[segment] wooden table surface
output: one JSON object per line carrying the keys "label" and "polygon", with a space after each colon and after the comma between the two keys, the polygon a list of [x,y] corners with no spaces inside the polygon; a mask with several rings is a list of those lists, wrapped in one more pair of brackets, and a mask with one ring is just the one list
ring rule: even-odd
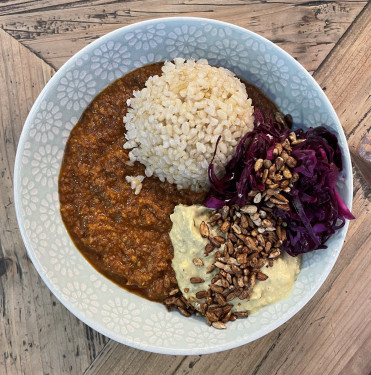
{"label": "wooden table surface", "polygon": [[[371,327],[370,323],[371,171],[370,97],[371,79],[371,5],[363,1],[244,0],[127,0],[6,0],[0,2],[0,271],[0,374],[233,374],[302,374],[369,374],[371,370]],[[51,293],[42,281],[28,258],[19,231],[15,215],[13,193],[13,168],[17,144],[26,116],[42,88],[61,65],[77,51],[100,36],[119,27],[146,19],[173,15],[206,17],[230,22],[254,31],[271,40],[293,55],[315,78],[334,106],[348,139],[353,165],[354,189],[353,213],[358,218],[351,223],[343,249],[329,277],[311,301],[290,321],[259,340],[238,348],[221,353],[199,356],[168,356],[148,353],[119,344],[99,334],[74,317]]]}

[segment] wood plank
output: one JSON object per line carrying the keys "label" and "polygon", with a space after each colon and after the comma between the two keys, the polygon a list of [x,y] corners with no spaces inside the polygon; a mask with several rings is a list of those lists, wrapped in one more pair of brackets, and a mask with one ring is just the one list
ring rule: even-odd
{"label": "wood plank", "polygon": [[[361,142],[370,132],[371,95],[369,95],[371,91],[371,45],[370,41],[371,29],[371,4],[363,12],[359,19],[350,29],[347,33],[346,42],[342,41],[337,47],[335,52],[328,57],[322,67],[319,68],[315,75],[317,81],[325,91],[340,119],[343,127],[347,135],[348,142],[353,161],[357,166],[360,172],[370,167],[365,166],[359,155],[359,147]],[[369,172],[362,172],[366,176],[371,177]]]}
{"label": "wood plank", "polygon": [[365,5],[367,1],[311,2],[300,3],[293,1],[268,3],[264,1],[246,2],[237,0],[231,3],[199,1],[180,2],[176,0],[164,0],[160,4],[158,0],[137,0],[120,3],[119,10],[116,1],[92,1],[86,7],[86,1],[56,1],[50,2],[41,2],[29,1],[22,12],[17,8],[19,1],[0,6],[0,24],[2,28],[57,69],[71,56],[93,40],[119,27],[155,17],[176,16],[176,15],[205,17],[230,22],[254,31],[275,42],[301,62],[307,70],[312,71],[316,69]]}
{"label": "wood plank", "polygon": [[0,374],[54,374],[81,373],[109,340],[93,331],[67,311],[52,294],[38,275],[27,255],[19,231],[14,210],[13,189],[13,168],[17,143],[26,117],[34,101],[43,87],[55,71],[0,29],[0,78],[2,95],[0,95],[0,170],[1,177],[0,200],[0,369]]}
{"label": "wood plank", "polygon": [[[47,8],[55,10],[64,9],[71,7],[84,7],[87,5],[92,6],[103,5],[109,3],[127,3],[132,0],[118,0],[114,1],[100,0],[27,0],[8,0],[0,3],[0,14],[4,14],[25,13]],[[219,6],[238,5],[246,3],[244,0],[234,0],[228,4],[227,4],[225,0],[186,0],[188,1],[173,3],[175,4],[187,6],[209,6],[211,5],[215,7]],[[251,0],[250,3],[293,3],[293,1],[285,0]],[[319,5],[326,2],[324,1],[313,1],[309,2],[306,0],[296,0],[295,3],[298,4],[309,3],[313,5]],[[360,3],[360,0],[348,0],[346,1],[342,1],[342,3]],[[335,3],[338,1],[325,1],[328,3]]]}
{"label": "wood plank", "polygon": [[[371,241],[371,233],[367,228],[371,228],[371,211],[370,193],[355,165],[354,170],[355,195],[353,205],[353,212],[357,218],[350,225],[346,241],[339,258],[329,277],[311,301],[293,318],[278,329],[261,339],[237,349],[210,355],[182,357],[180,364],[174,372],[171,360],[163,357],[159,363],[158,355],[152,354],[145,357],[145,370],[142,366],[144,355],[140,352],[111,342],[100,354],[85,374],[105,374],[106,369],[112,375],[124,373],[129,361],[131,374],[147,374],[151,373],[172,374],[228,373],[261,375],[266,374],[348,374],[367,375],[371,370],[371,361],[369,360],[371,329],[369,313],[370,309],[370,275],[368,269],[371,259],[369,248]],[[354,123],[361,120],[369,110],[367,87],[370,79],[368,66],[363,59],[370,60],[363,52],[371,50],[369,38],[369,9],[365,9],[351,29],[334,50],[315,75],[320,84],[326,87],[326,91],[338,112],[347,134],[356,137],[362,130],[360,126],[353,133]],[[362,82],[367,88],[359,92],[359,87],[355,80]],[[349,94],[346,103],[343,98],[344,86]],[[347,118],[347,111],[352,113],[353,121]],[[344,59],[345,53],[350,59]],[[171,363],[167,370],[166,363]],[[340,111],[341,107],[348,110]]]}
{"label": "wood plank", "polygon": [[151,353],[139,350],[125,346],[111,340],[86,370],[83,375],[113,374],[111,375],[122,374],[138,375],[151,374],[159,374],[163,375],[170,374],[175,374],[177,370],[188,357],[184,356],[168,356]]}

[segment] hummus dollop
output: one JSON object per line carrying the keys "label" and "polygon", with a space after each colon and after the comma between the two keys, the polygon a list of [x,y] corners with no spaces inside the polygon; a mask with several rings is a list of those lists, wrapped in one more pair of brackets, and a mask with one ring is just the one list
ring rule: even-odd
{"label": "hummus dollop", "polygon": [[[170,217],[173,223],[170,233],[170,237],[174,250],[174,257],[172,261],[172,266],[175,272],[179,287],[186,299],[195,300],[197,291],[207,290],[212,279],[218,271],[217,269],[207,275],[206,268],[214,262],[213,252],[207,256],[204,255],[204,249],[208,241],[200,235],[199,230],[200,224],[203,220],[207,223],[211,210],[203,206],[197,205],[188,206],[182,205],[175,206],[174,212]],[[297,276],[300,271],[301,257],[291,257],[285,251],[279,259],[274,261],[273,267],[269,267],[266,263],[261,270],[269,277],[264,281],[257,281],[252,291],[250,300],[241,300],[238,298],[233,299],[230,303],[234,305],[232,311],[248,311],[253,314],[263,307],[276,302],[285,298],[290,294]],[[190,283],[190,278],[198,276],[205,280],[205,283],[193,284]],[[195,258],[200,258],[204,261],[204,266],[197,266],[191,261]],[[212,235],[223,235],[220,231],[214,230]]]}

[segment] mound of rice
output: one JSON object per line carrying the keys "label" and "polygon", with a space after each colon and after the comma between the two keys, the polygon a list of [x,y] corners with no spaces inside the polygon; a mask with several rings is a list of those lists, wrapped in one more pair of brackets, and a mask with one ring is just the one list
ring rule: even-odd
{"label": "mound of rice", "polygon": [[230,71],[221,67],[212,67],[203,59],[197,61],[177,58],[173,62],[166,62],[162,69],[163,75],[148,78],[145,89],[134,92],[134,97],[128,100],[128,110],[124,120],[127,141],[123,146],[130,150],[129,155],[131,162],[138,161],[146,166],[145,173],[147,177],[154,175],[161,180],[176,184],[179,189],[189,188],[195,191],[207,190],[208,184],[207,169],[212,158],[218,136],[222,136],[215,161],[217,166],[216,171],[230,159],[239,140],[246,132],[253,129],[253,107],[242,82]]}

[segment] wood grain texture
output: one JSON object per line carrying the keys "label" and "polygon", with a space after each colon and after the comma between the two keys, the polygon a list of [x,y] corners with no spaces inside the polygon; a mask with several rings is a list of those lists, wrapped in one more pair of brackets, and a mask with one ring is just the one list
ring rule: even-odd
{"label": "wood grain texture", "polygon": [[370,41],[371,31],[371,4],[362,13],[357,21],[348,31],[344,38],[334,51],[325,61],[315,74],[315,77],[319,84],[324,88],[327,95],[339,117],[346,133],[353,162],[364,177],[364,187],[369,194],[371,186],[366,187],[367,183],[371,177],[371,169],[370,164],[367,165],[359,156],[359,146],[363,138],[370,134],[371,102],[371,45]]}
{"label": "wood grain texture", "polygon": [[19,7],[20,1],[7,2],[0,7],[0,24],[4,30],[41,57],[49,64],[57,69],[70,57],[84,46],[102,35],[125,25],[155,17],[178,16],[185,15],[231,21],[235,24],[259,33],[280,46],[300,61],[308,71],[313,71],[317,68],[365,5],[367,1],[309,2],[288,1],[284,2],[270,2],[260,1],[248,2],[239,0],[230,2],[216,1],[189,1],[165,0],[160,2],[156,0],[137,0],[121,2],[111,1],[90,1],[88,7],[86,1],[75,1],[56,0],[52,1],[30,1],[25,3],[22,11]]}
{"label": "wood grain texture", "polygon": [[85,325],[66,310],[51,293],[40,278],[28,257],[19,232],[14,209],[13,190],[13,167],[17,143],[26,117],[33,103],[41,90],[54,73],[52,69],[2,30],[0,30],[0,75],[1,85],[0,106],[1,110],[0,125],[0,300],[0,374],[46,374],[81,373],[92,361],[108,340]]}
{"label": "wood grain texture", "polygon": [[[176,0],[121,1],[111,0],[8,0],[0,2],[0,77],[0,250],[0,374],[196,374],[293,375],[320,374],[365,375],[371,372],[370,288],[371,200],[371,166],[358,155],[360,142],[370,136],[371,48],[371,6],[364,7],[368,1],[274,1]],[[149,353],[130,348],[105,338],[79,321],[58,302],[40,279],[28,258],[18,230],[13,203],[13,167],[17,143],[26,116],[38,94],[57,68],[82,47],[103,34],[124,25],[150,18],[175,15],[199,16],[219,19],[249,28],[274,41],[297,58],[314,76],[329,97],[342,123],[347,136],[353,161],[354,189],[353,212],[358,220],[351,222],[344,247],[329,277],[311,301],[290,321],[259,340],[239,348],[216,354],[200,356],[168,356]]]}
{"label": "wood grain texture", "polygon": [[[160,374],[192,374],[209,373],[222,374],[226,373],[260,375],[265,374],[368,374],[371,370],[371,362],[369,356],[371,349],[371,329],[369,313],[371,306],[370,284],[371,280],[369,269],[371,262],[370,246],[371,242],[371,199],[370,188],[362,178],[356,164],[354,168],[354,193],[353,212],[358,219],[350,224],[346,241],[337,263],[326,281],[311,301],[295,317],[278,329],[257,341],[236,349],[211,355],[183,357],[174,372],[174,360],[158,362],[158,355],[145,353],[126,348],[111,341],[87,370],[85,374],[104,374],[108,372],[113,375],[125,373],[132,358],[138,363],[145,361],[145,367],[130,367],[131,374],[151,373],[151,369],[156,368]],[[371,81],[370,70],[371,52],[371,44],[369,40],[371,22],[369,9],[365,9],[361,15],[314,76],[322,87],[326,87],[326,92],[338,113],[351,146],[365,132],[370,132],[370,124],[365,125],[370,108],[369,96]]]}

